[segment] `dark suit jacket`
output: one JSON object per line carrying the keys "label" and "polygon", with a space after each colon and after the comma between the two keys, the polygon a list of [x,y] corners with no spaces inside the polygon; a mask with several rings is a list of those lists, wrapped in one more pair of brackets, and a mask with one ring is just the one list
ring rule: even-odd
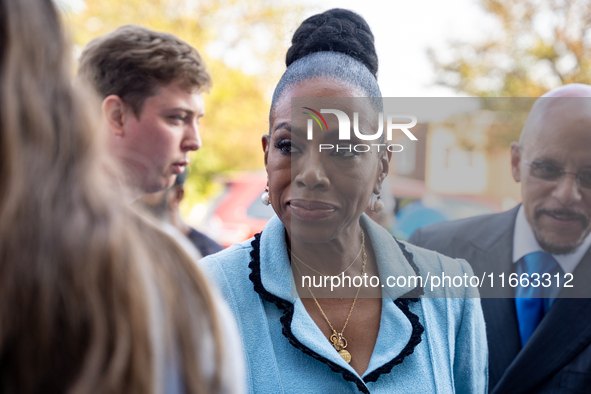
{"label": "dark suit jacket", "polygon": [[223,247],[213,240],[204,234],[190,227],[190,231],[187,236],[189,239],[199,251],[203,257],[216,253],[224,249]]}
{"label": "dark suit jacket", "polygon": [[[481,288],[481,301],[486,323],[489,348],[489,392],[497,394],[506,393],[591,393],[591,298],[588,298],[591,285],[591,249],[584,256],[574,273],[573,290],[562,291],[526,345],[521,349],[514,299],[514,289],[507,286],[503,289],[498,281],[491,287]],[[503,213],[476,217],[453,222],[440,223],[417,230],[408,241],[414,244],[456,258],[464,258],[472,265],[475,275],[482,277],[483,273],[513,272],[512,258],[514,225],[519,206],[511,210]],[[586,298],[571,298],[581,296]]]}

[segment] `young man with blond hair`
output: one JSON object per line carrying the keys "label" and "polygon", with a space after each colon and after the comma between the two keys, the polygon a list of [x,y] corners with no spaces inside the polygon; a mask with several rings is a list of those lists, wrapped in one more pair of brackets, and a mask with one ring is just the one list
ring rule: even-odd
{"label": "young man with blond hair", "polygon": [[111,151],[121,166],[128,185],[136,196],[165,189],[173,185],[177,175],[181,174],[189,162],[189,152],[200,148],[199,120],[204,114],[203,92],[208,90],[211,85],[211,79],[204,62],[197,50],[171,34],[156,32],[140,26],[127,25],[90,42],[84,50],[80,58],[79,77],[93,86],[102,100],[102,113],[109,131],[109,143]]}

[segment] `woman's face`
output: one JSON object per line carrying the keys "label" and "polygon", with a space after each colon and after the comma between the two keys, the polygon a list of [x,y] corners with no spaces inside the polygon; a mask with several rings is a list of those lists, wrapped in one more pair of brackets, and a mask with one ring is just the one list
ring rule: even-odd
{"label": "woman's face", "polygon": [[[278,101],[271,117],[271,134],[263,136],[263,145],[271,205],[286,228],[290,236],[307,243],[326,243],[336,238],[356,223],[367,206],[372,194],[380,192],[381,183],[387,174],[390,154],[382,147],[379,153],[375,146],[369,152],[361,153],[348,149],[350,145],[378,143],[378,141],[361,141],[352,131],[350,141],[338,140],[339,123],[335,114],[323,114],[327,127],[322,130],[315,124],[312,141],[307,139],[307,120],[312,118],[302,112],[311,112],[304,109],[296,111],[292,120],[292,97],[309,97],[302,102],[316,103],[316,110],[332,108],[344,111],[353,123],[353,111],[361,112],[355,100],[334,98],[361,97],[356,88],[330,78],[315,78],[289,88]],[[374,120],[361,114],[359,127],[362,131],[377,129],[377,117],[373,116]],[[337,146],[347,148],[336,151]],[[321,151],[320,144],[325,144]],[[331,144],[334,148],[326,149]]]}

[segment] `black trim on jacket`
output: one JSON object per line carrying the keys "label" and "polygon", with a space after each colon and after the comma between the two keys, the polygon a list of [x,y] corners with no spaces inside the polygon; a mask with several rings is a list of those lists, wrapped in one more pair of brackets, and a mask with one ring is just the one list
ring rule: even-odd
{"label": "black trim on jacket", "polygon": [[[264,300],[274,304],[283,311],[283,315],[280,319],[282,326],[282,334],[287,338],[291,345],[308,355],[328,365],[332,371],[339,373],[348,381],[354,382],[362,393],[370,394],[365,383],[374,382],[382,375],[390,373],[393,367],[403,362],[404,358],[413,353],[415,348],[421,341],[424,328],[419,321],[419,317],[410,311],[408,302],[417,302],[424,291],[422,287],[418,286],[407,293],[402,297],[394,300],[394,304],[402,311],[409,320],[412,326],[412,332],[409,341],[398,356],[370,373],[362,380],[348,370],[318,354],[300,342],[292,333],[291,326],[294,310],[294,305],[290,302],[268,292],[264,287],[261,280],[260,261],[260,243],[261,233],[255,235],[252,242],[251,261],[248,266],[251,270],[249,277],[253,284],[255,290]],[[414,262],[412,253],[408,252],[403,244],[396,240],[406,258],[416,274],[420,276],[418,268]]]}

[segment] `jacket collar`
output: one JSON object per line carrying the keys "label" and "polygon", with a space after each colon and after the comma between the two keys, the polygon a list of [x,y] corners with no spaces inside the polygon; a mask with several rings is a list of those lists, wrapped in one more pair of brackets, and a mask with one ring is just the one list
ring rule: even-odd
{"label": "jacket collar", "polygon": [[[274,216],[261,234],[257,234],[252,242],[251,261],[249,265],[251,272],[249,276],[257,293],[265,300],[274,304],[284,312],[280,320],[283,328],[282,333],[293,346],[308,355],[328,365],[333,371],[341,374],[345,380],[353,382],[362,393],[369,393],[366,384],[377,380],[381,375],[390,373],[395,366],[403,362],[406,357],[414,352],[415,347],[421,342],[424,329],[418,316],[409,310],[409,303],[418,301],[418,298],[394,299],[395,308],[391,305],[386,305],[391,312],[399,316],[394,320],[398,320],[397,326],[388,321],[388,329],[397,328],[396,334],[381,329],[378,338],[379,343],[386,335],[388,344],[374,361],[374,355],[366,372],[362,378],[337,354],[307,313],[301,301],[293,297],[291,291],[293,280],[288,257],[284,226],[278,218]],[[400,266],[400,269],[393,268],[384,270],[380,275],[408,273],[419,275],[418,269],[413,261],[413,256],[397,241],[365,215],[361,215],[361,223],[367,233],[378,260],[378,266]],[[404,288],[392,293],[414,298],[422,294],[422,287],[410,288]],[[398,345],[394,347],[391,338],[397,338]],[[395,260],[397,264],[387,264]],[[382,319],[386,310],[382,309]],[[382,249],[378,254],[377,249]]]}
{"label": "jacket collar", "polygon": [[[295,286],[288,254],[285,227],[278,217],[274,216],[265,227],[260,239],[260,266],[262,286],[270,293],[292,303],[296,301],[297,296],[294,292]],[[380,283],[386,283],[388,276],[396,277],[401,276],[407,277],[416,275],[416,267],[407,253],[401,249],[396,239],[366,215],[362,214],[360,218],[360,224],[365,231],[369,242],[375,254],[380,277]],[[383,297],[396,299],[404,296],[416,288],[408,285],[402,287],[396,286],[390,287],[386,285],[383,289]]]}

